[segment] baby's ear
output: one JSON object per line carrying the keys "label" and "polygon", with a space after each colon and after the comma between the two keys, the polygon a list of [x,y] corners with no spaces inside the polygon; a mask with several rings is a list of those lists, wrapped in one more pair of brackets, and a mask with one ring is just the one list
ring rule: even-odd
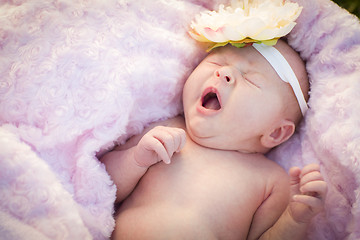
{"label": "baby's ear", "polygon": [[262,136],[260,140],[262,145],[267,148],[271,148],[275,147],[288,140],[293,134],[295,130],[295,125],[293,121],[283,119],[278,126],[271,130],[267,133]]}

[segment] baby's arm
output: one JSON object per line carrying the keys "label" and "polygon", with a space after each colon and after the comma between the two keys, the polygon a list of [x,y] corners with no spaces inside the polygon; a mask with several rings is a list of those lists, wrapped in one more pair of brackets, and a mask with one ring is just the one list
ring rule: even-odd
{"label": "baby's arm", "polygon": [[319,164],[309,164],[302,169],[302,170],[296,167],[291,168],[289,172],[291,189],[291,197],[290,202],[287,208],[272,228],[265,232],[260,239],[289,239],[293,240],[300,239],[305,239],[308,225],[313,217],[323,210],[327,191],[327,185],[320,172]]}
{"label": "baby's arm", "polygon": [[166,163],[170,163],[173,154],[181,150],[185,143],[186,136],[185,131],[179,128],[174,128],[157,126],[145,134],[138,143],[138,144],[128,149],[120,151],[112,151],[104,155],[100,160],[100,161],[104,163],[107,171],[111,177],[117,188],[117,202],[124,200],[133,190],[140,179],[146,172],[149,167],[161,161]]}

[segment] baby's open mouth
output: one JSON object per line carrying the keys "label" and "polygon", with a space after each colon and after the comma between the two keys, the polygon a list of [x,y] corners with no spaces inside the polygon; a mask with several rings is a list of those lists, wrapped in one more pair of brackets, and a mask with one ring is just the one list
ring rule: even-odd
{"label": "baby's open mouth", "polygon": [[215,110],[219,110],[221,109],[221,105],[217,95],[215,92],[209,92],[203,97],[202,102],[202,106],[207,109]]}

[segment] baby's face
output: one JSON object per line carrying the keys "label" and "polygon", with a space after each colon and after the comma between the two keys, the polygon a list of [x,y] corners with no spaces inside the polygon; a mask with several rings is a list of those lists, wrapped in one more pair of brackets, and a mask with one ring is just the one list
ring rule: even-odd
{"label": "baby's face", "polygon": [[284,107],[287,101],[288,92],[292,90],[289,84],[282,81],[268,62],[253,47],[237,48],[230,46],[215,49],[202,61],[189,77],[184,87],[183,97],[184,111],[187,129],[192,139],[199,144],[207,147],[226,150],[235,150],[245,152],[254,152],[254,146],[263,133],[283,117]]}

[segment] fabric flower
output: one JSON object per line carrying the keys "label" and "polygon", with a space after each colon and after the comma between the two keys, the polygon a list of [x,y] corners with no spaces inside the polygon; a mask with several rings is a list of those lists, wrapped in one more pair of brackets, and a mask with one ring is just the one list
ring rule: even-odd
{"label": "fabric flower", "polygon": [[220,5],[218,11],[205,11],[196,16],[195,21],[192,22],[189,33],[196,41],[212,43],[208,50],[210,50],[216,47],[223,46],[229,43],[238,47],[242,47],[249,43],[263,43],[267,45],[275,45],[279,38],[288,34],[296,24],[295,21],[301,13],[302,8],[297,3],[293,3],[287,0],[232,0],[230,6],[226,7]]}

